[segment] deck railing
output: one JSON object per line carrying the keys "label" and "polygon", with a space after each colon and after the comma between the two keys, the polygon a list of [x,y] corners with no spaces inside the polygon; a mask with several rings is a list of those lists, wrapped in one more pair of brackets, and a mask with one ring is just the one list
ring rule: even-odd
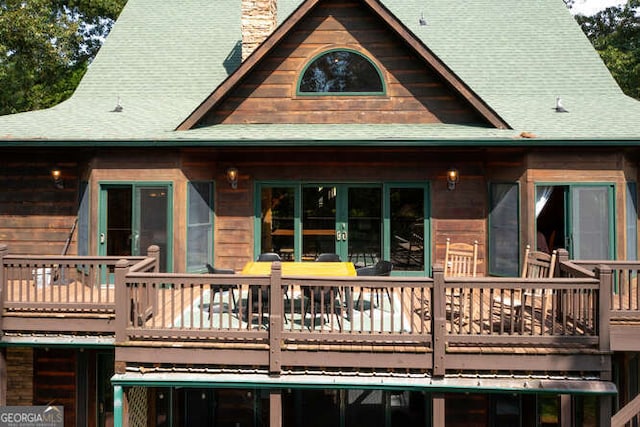
{"label": "deck railing", "polygon": [[638,287],[638,277],[640,273],[640,262],[636,261],[604,260],[569,260],[568,253],[566,250],[560,250],[558,258],[560,267],[564,275],[570,277],[594,277],[596,267],[600,265],[605,265],[612,270],[613,282],[611,289],[610,306],[610,314],[612,320],[629,320],[640,321],[640,291]]}
{"label": "deck railing", "polygon": [[[269,275],[158,273],[158,248],[152,250],[149,257],[134,257],[117,260],[113,257],[44,257],[7,255],[0,247],[3,317],[36,312],[41,318],[48,313],[54,318],[62,313],[105,313],[115,320],[105,333],[114,332],[116,345],[158,347],[199,345],[222,348],[251,348],[269,351],[273,370],[283,363],[302,365],[309,362],[292,356],[296,352],[339,351],[343,353],[366,351],[382,354],[405,353],[413,356],[384,362],[386,367],[425,368],[441,372],[447,365],[442,361],[446,353],[476,347],[499,347],[504,351],[544,346],[579,347],[594,352],[609,352],[607,326],[611,310],[612,272],[603,266],[582,267],[566,262],[563,268],[568,277],[545,279],[479,277],[475,278],[445,278],[441,266],[433,266],[433,277],[348,277],[282,276],[281,265],[275,262]],[[39,283],[39,270],[50,271],[45,282]],[[13,317],[11,327],[20,327],[20,321]],[[34,330],[33,322],[24,328]]]}

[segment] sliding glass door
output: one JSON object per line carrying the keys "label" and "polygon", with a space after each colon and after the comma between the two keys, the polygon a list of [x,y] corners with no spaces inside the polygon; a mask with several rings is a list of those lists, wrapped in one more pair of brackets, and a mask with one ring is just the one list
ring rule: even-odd
{"label": "sliding glass door", "polygon": [[597,259],[614,259],[614,207],[613,202],[614,186],[608,184],[536,185],[536,226],[538,238],[537,250],[549,251],[559,248],[566,248],[574,259],[592,260]]}
{"label": "sliding glass door", "polygon": [[263,252],[276,252],[285,260],[313,261],[320,253],[337,253],[342,260],[352,261],[357,267],[372,265],[379,259],[392,260],[395,271],[425,272],[425,232],[428,228],[426,209],[427,192],[425,184],[295,184],[290,183],[276,184],[258,183],[258,192],[261,196],[259,205],[256,210],[256,228],[260,234],[256,247],[256,254]]}

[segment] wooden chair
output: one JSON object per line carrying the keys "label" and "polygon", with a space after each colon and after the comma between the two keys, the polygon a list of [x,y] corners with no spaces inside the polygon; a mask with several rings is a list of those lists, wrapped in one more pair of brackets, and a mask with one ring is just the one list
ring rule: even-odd
{"label": "wooden chair", "polygon": [[478,257],[478,242],[475,240],[473,244],[461,243],[451,243],[449,238],[446,239],[446,244],[444,273],[445,277],[476,277],[477,273]]}
{"label": "wooden chair", "polygon": [[[475,240],[473,244],[463,243],[452,243],[448,237],[446,243],[444,270],[444,277],[476,277],[478,264],[478,242]],[[461,324],[467,304],[466,303],[470,295],[467,289],[463,288],[457,288],[455,289],[447,290],[447,304],[452,316],[454,310],[457,310],[458,318]]]}
{"label": "wooden chair", "polygon": [[[527,245],[525,251],[523,265],[520,278],[525,278],[534,279],[553,278],[555,272],[557,253],[555,250],[550,254],[540,251],[531,251],[530,245]],[[506,307],[513,312],[516,322],[521,323],[524,308],[529,307],[533,309],[533,305],[536,299],[541,300],[544,296],[544,289],[538,288],[536,289],[526,289],[519,295],[510,296],[502,294],[494,296],[493,303]],[[546,306],[549,301],[543,300],[540,309],[546,313]]]}

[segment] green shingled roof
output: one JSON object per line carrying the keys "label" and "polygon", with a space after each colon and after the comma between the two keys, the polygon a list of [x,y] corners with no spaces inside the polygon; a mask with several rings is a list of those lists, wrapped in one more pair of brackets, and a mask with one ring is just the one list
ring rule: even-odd
{"label": "green shingled roof", "polygon": [[[219,125],[187,131],[173,130],[239,65],[240,7],[238,0],[187,0],[180,2],[149,0],[129,0],[107,40],[74,94],[70,99],[51,109],[0,117],[0,145],[37,144],[122,145],[310,144],[490,144],[540,144],[567,141],[578,144],[600,143],[604,140],[633,144],[640,139],[640,102],[624,96],[561,0],[383,0],[383,4],[396,16],[461,79],[511,126],[512,130],[504,130],[447,125]],[[300,4],[302,0],[278,0],[278,17],[281,22]],[[556,113],[553,109],[558,95],[570,113]],[[520,139],[521,131],[537,135],[536,139]],[[119,99],[123,112],[112,112]],[[418,25],[421,14],[427,20],[427,26]]]}

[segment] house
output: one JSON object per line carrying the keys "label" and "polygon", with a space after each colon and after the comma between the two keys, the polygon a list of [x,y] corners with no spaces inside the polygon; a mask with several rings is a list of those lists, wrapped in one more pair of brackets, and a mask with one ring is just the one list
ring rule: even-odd
{"label": "house", "polygon": [[[615,425],[623,407],[638,415],[640,313],[635,279],[638,269],[638,163],[640,135],[640,103],[623,95],[561,0],[516,1],[510,0],[242,0],[164,2],[130,0],[72,98],[50,109],[0,117],[0,147],[3,182],[0,217],[3,299],[0,377],[0,405],[64,405],[66,426],[299,425]],[[361,268],[383,259],[393,262],[391,277],[331,283],[330,289],[370,288],[370,298],[345,297],[352,305],[370,303],[368,317],[395,323],[375,297],[430,293],[420,325],[363,330],[351,316],[296,341],[309,317],[292,317],[295,305],[269,305],[268,325],[255,330],[232,310],[205,328],[204,313],[195,316],[193,307],[206,305],[195,275],[218,267],[241,273],[247,263],[265,252],[276,252],[283,261],[269,274],[253,274],[250,285],[268,287],[270,301],[294,298],[293,288],[303,286],[284,270],[285,261],[312,261],[320,253],[333,253]],[[498,293],[533,284],[568,297],[548,321],[563,323],[561,333],[541,322],[532,308],[529,329],[495,330],[485,322],[445,320],[445,287]],[[525,251],[541,235],[548,250],[560,250],[563,278],[529,282],[518,278]],[[447,242],[478,242],[478,278],[446,279],[442,267]],[[75,295],[71,272],[98,284]],[[206,290],[240,281],[224,274]],[[238,295],[227,291],[223,305],[231,306]],[[471,326],[489,327],[476,335]]]}

